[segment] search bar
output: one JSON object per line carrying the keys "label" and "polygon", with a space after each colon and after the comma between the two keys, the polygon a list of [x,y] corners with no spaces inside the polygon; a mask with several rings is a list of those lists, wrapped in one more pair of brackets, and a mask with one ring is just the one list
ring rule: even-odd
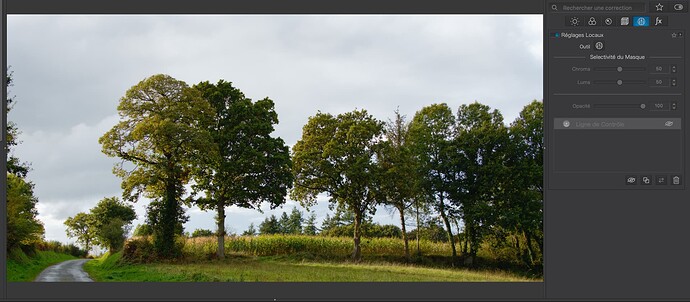
{"label": "search bar", "polygon": [[550,3],[547,8],[552,12],[557,13],[570,13],[585,12],[589,13],[593,12],[610,13],[642,13],[646,12],[646,4],[642,2],[565,2],[561,3]]}

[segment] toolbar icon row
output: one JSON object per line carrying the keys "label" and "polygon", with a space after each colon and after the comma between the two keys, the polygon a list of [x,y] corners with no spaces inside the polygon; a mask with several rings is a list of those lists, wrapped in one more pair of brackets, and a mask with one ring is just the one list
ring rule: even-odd
{"label": "toolbar icon row", "polygon": [[625,178],[626,185],[637,185],[639,184],[644,186],[651,185],[682,185],[682,179],[681,175],[671,175],[670,177],[667,175],[654,175],[656,176],[648,175],[643,175],[639,176],[635,175],[626,175]]}
{"label": "toolbar icon row", "polygon": [[592,16],[571,16],[566,18],[566,26],[577,27],[583,26],[584,27],[597,27],[602,26],[606,27],[623,26],[643,27],[658,26],[668,26],[668,16],[619,16],[615,17],[611,16],[606,17]]}

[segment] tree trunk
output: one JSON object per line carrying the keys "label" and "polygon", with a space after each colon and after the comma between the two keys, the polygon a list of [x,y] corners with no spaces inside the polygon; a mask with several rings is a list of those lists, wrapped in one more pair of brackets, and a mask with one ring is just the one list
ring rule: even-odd
{"label": "tree trunk", "polygon": [[514,246],[517,251],[517,255],[519,259],[524,259],[523,254],[523,252],[520,246],[519,239],[518,235],[516,234],[512,236],[514,240]]}
{"label": "tree trunk", "polygon": [[455,246],[454,238],[453,237],[450,222],[445,212],[444,200],[441,197],[440,204],[440,214],[443,220],[447,230],[448,238],[450,242],[452,250],[452,262],[455,263],[456,258],[457,254]]}
{"label": "tree trunk", "polygon": [[406,232],[406,228],[404,214],[404,207],[401,205],[398,209],[400,213],[401,224],[402,236],[404,242],[405,256],[407,261],[409,262],[410,260],[410,253],[409,249],[408,238]]}
{"label": "tree trunk", "polygon": [[355,214],[354,225],[354,251],[353,249],[352,259],[356,261],[360,261],[361,259],[361,249],[360,245],[361,231],[361,225],[362,215],[358,209],[355,209],[354,214]]}
{"label": "tree trunk", "polygon": [[91,248],[91,242],[92,241],[88,240],[86,241],[85,242],[85,249],[87,253],[87,257],[90,252]]}
{"label": "tree trunk", "polygon": [[527,249],[529,257],[529,261],[528,265],[530,265],[531,266],[534,262],[535,258],[535,254],[532,245],[532,237],[530,232],[529,231],[525,231],[524,234],[526,238],[526,241]]}
{"label": "tree trunk", "polygon": [[475,225],[469,222],[468,226],[469,234],[470,234],[469,238],[470,242],[469,243],[469,247],[470,251],[469,252],[472,257],[475,257],[477,253],[478,247],[478,243],[476,239],[477,237]]}
{"label": "tree trunk", "polygon": [[419,209],[418,200],[415,201],[416,207],[416,234],[417,252],[417,256],[421,256],[420,241],[420,226],[419,213]]}
{"label": "tree trunk", "polygon": [[162,220],[158,222],[162,225],[157,227],[160,231],[157,241],[158,241],[159,252],[163,258],[172,258],[174,255],[175,230],[177,225],[177,216],[176,189],[175,182],[171,180],[166,180],[166,196],[161,215]]}
{"label": "tree trunk", "polygon": [[459,223],[456,219],[455,223],[457,235],[458,241],[458,245],[462,245],[462,242],[463,240],[461,236],[461,230],[459,224]]}
{"label": "tree trunk", "polygon": [[463,244],[463,246],[462,250],[463,254],[467,254],[468,252],[468,244],[469,240],[468,239],[469,237],[467,225],[465,225]]}
{"label": "tree trunk", "polygon": [[217,226],[217,239],[218,243],[217,254],[218,259],[224,259],[225,254],[224,247],[225,227],[224,229],[225,217],[225,203],[223,200],[219,200],[217,205],[218,209]]}
{"label": "tree trunk", "polygon": [[539,250],[540,254],[544,255],[543,254],[543,236],[537,236],[539,235],[533,237],[536,237],[534,238],[538,245]]}

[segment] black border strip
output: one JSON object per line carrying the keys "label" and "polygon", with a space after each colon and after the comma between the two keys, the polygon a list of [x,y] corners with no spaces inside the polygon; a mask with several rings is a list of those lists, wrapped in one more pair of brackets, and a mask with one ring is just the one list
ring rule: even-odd
{"label": "black border strip", "polygon": [[216,0],[170,0],[166,1],[118,0],[60,0],[7,0],[7,14],[381,14],[385,13],[390,14],[541,14],[544,8],[542,0],[483,0],[479,1],[445,0],[352,0],[347,1],[315,0],[232,0],[228,1]]}
{"label": "black border strip", "polygon": [[59,283],[9,282],[7,286],[9,300],[54,300],[61,299],[75,301],[83,300],[92,301],[104,299],[121,300],[135,299],[140,300],[161,300],[178,301],[201,300],[265,300],[270,301],[293,300],[315,300],[319,301],[340,300],[414,301],[484,300],[517,300],[522,299],[543,300],[543,282],[407,282],[403,283],[389,282],[351,282],[335,283],[313,282],[258,282],[236,283],[219,282],[179,283],[174,282],[166,283],[153,282],[123,283],[118,282],[110,283]]}

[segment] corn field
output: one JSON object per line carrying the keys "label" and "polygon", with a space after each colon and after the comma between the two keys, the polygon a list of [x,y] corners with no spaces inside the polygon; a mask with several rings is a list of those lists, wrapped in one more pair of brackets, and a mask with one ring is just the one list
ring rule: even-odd
{"label": "corn field", "polygon": [[[231,253],[258,256],[297,255],[311,255],[315,257],[333,259],[349,257],[353,249],[353,239],[349,237],[334,237],[299,235],[263,235],[259,236],[229,236],[225,238],[225,253]],[[363,238],[361,242],[362,254],[366,256],[404,256],[404,243],[402,239],[394,238]],[[185,255],[197,258],[209,258],[216,254],[217,248],[217,237],[198,237],[196,238],[187,238],[184,245],[183,251]],[[423,240],[420,244],[420,249],[423,255],[433,255],[446,256],[451,254],[450,245]],[[410,253],[414,254],[416,250],[416,241],[410,241]]]}

